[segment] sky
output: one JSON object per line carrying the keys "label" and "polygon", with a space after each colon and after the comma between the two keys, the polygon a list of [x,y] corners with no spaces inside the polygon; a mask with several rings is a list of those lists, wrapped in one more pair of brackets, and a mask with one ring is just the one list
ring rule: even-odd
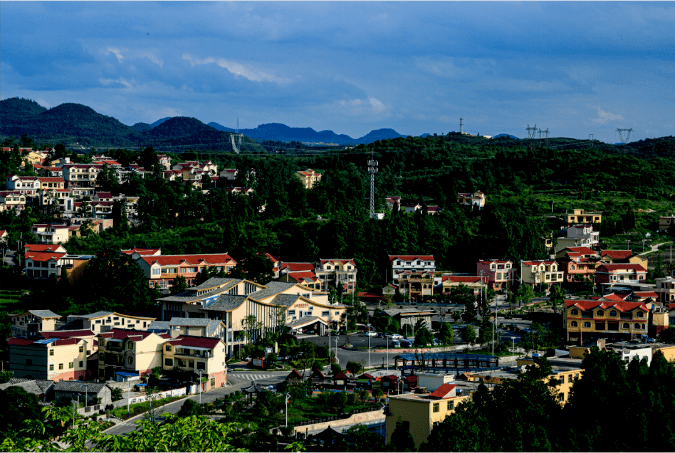
{"label": "sky", "polygon": [[32,99],[48,109],[67,102],[81,103],[130,125],[172,116],[186,116],[231,127],[252,128],[264,123],[280,123],[360,137],[375,129],[392,128],[403,135],[457,131],[462,116],[465,131],[487,135],[505,133],[527,138],[527,125],[549,130],[550,137],[594,138],[610,143],[620,142],[617,128],[632,129],[631,140],[672,135],[675,124],[674,94],[675,2],[162,2],[1,2],[0,7],[0,98],[19,97]]}

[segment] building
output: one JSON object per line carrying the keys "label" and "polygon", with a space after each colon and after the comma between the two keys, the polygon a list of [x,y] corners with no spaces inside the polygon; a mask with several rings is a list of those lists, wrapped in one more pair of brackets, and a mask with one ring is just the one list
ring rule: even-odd
{"label": "building", "polygon": [[70,239],[70,233],[69,226],[65,224],[33,224],[31,228],[32,233],[39,237],[40,244],[64,244]]}
{"label": "building", "polygon": [[181,335],[190,336],[215,338],[225,340],[226,336],[226,326],[222,321],[205,318],[187,318],[175,317],[168,321],[167,330],[173,339]]}
{"label": "building", "polygon": [[487,283],[490,288],[496,291],[504,290],[511,287],[516,279],[516,270],[514,269],[513,262],[509,260],[502,260],[492,259],[490,260],[482,260],[477,263],[477,274],[486,278],[487,278]]}
{"label": "building", "polygon": [[[449,276],[445,275],[441,277],[441,284],[435,288],[435,293],[450,294],[454,288],[458,288],[462,286],[466,287],[474,296],[478,296],[480,294],[481,288],[484,284],[487,288],[488,278],[487,276],[481,278],[480,276]],[[482,278],[482,284],[480,283]]]}
{"label": "building", "polygon": [[[612,340],[633,339],[640,335],[647,335],[649,331],[650,317],[650,309],[644,302],[623,302],[595,300],[565,300],[565,309],[563,313],[563,324],[567,341],[579,341],[581,345],[585,341],[601,338],[606,338]],[[664,320],[667,324],[667,313]]]}
{"label": "building", "polygon": [[157,318],[125,315],[116,312],[100,311],[91,314],[79,315],[72,315],[68,316],[68,322],[81,321],[81,329],[90,330],[95,334],[107,332],[113,329],[118,329],[147,330],[150,323]]}
{"label": "building", "polygon": [[390,262],[393,282],[397,284],[399,279],[399,275],[407,271],[414,272],[425,272],[434,274],[436,270],[435,261],[433,255],[389,255],[388,257]]}
{"label": "building", "polygon": [[[558,265],[558,269],[563,271],[564,282],[595,282],[595,271],[600,261],[596,254],[591,250],[585,247],[572,247],[563,249],[564,256],[556,258]],[[577,252],[572,250],[587,250],[593,253]]]}
{"label": "building", "polygon": [[[675,278],[668,276],[669,277],[655,279],[656,287],[655,291],[658,295],[659,299],[662,303],[667,304],[675,301]],[[673,321],[672,325],[675,325]]]}
{"label": "building", "polygon": [[10,338],[8,341],[10,358],[9,363],[9,369],[14,372],[14,376],[18,378],[40,379],[57,381],[64,380],[80,380],[86,378],[87,368],[87,342],[80,338],[62,338],[38,339]]}
{"label": "building", "polygon": [[66,184],[66,188],[82,188],[93,189],[87,195],[93,195],[94,191],[93,190],[96,186],[96,181],[98,174],[102,168],[102,164],[71,164],[62,165],[63,174],[63,178]]}
{"label": "building", "polygon": [[33,197],[36,196],[40,188],[40,182],[37,176],[26,176],[10,175],[6,177],[5,186],[10,192],[17,192],[29,197]]}
{"label": "building", "polygon": [[146,331],[114,328],[110,331],[98,334],[98,378],[113,379],[117,371],[130,372],[141,376],[151,374],[154,367],[162,367],[162,345],[170,338],[167,334],[159,335]]}
{"label": "building", "polygon": [[320,259],[315,268],[315,272],[316,276],[321,283],[321,289],[327,291],[330,286],[336,288],[341,286],[344,292],[350,294],[354,292],[356,285],[356,281],[357,268],[354,259]]}
{"label": "building", "polygon": [[481,209],[485,206],[486,200],[486,196],[482,191],[478,191],[474,193],[458,193],[458,201],[461,205],[476,206]]}
{"label": "building", "polygon": [[386,442],[390,442],[398,420],[409,424],[411,433],[417,448],[426,440],[436,424],[441,422],[448,416],[453,414],[461,403],[470,400],[470,396],[458,396],[456,383],[444,383],[431,393],[426,394],[414,393],[408,393],[389,396],[389,406],[386,415]]}
{"label": "building", "polygon": [[284,282],[291,282],[300,284],[309,289],[313,290],[322,291],[322,283],[313,272],[309,271],[299,271],[297,272],[288,272],[282,275],[277,281]]}
{"label": "building", "polygon": [[192,372],[195,377],[201,378],[201,392],[225,386],[227,379],[226,351],[224,342],[217,338],[181,335],[164,343],[162,349],[163,358],[162,365],[164,370],[176,370]]}
{"label": "building", "polygon": [[225,180],[230,183],[234,182],[238,173],[238,169],[224,169],[220,171],[219,176]]}
{"label": "building", "polygon": [[26,195],[18,191],[0,191],[0,212],[12,210],[19,211],[25,209],[26,203]]}
{"label": "building", "polygon": [[575,224],[600,224],[602,221],[602,213],[586,212],[582,209],[574,209],[572,214],[566,214],[566,222],[569,228]]}
{"label": "building", "polygon": [[162,154],[158,154],[157,157],[159,165],[161,166],[164,171],[170,170],[171,168],[171,157]]}
{"label": "building", "polygon": [[78,382],[59,381],[54,387],[54,400],[58,403],[65,403],[69,404],[73,401],[84,402],[86,406],[94,406],[98,405],[105,406],[112,403],[112,394],[111,389],[106,383]]}
{"label": "building", "polygon": [[187,284],[191,285],[194,280],[203,268],[207,267],[218,272],[222,270],[228,272],[236,266],[237,262],[227,253],[219,254],[170,255],[148,256],[140,256],[136,261],[145,274],[150,286],[162,289],[170,289],[173,285],[175,279],[180,276],[185,278]]}
{"label": "building", "polygon": [[648,266],[648,259],[643,257],[639,255],[635,255],[631,250],[601,250],[600,255],[603,263],[614,264],[620,263],[629,264],[638,264],[647,270]]}
{"label": "building", "polygon": [[564,273],[558,269],[558,262],[551,260],[537,260],[533,261],[522,261],[521,265],[522,273],[522,281],[523,283],[531,286],[542,285],[550,286],[554,284],[561,284],[564,280]]}
{"label": "building", "polygon": [[398,274],[398,280],[399,290],[402,295],[410,299],[422,296],[429,296],[433,295],[434,289],[434,273],[430,272],[419,272],[405,271]]}
{"label": "building", "polygon": [[[431,319],[434,314],[434,312],[430,310],[419,310],[411,308],[393,308],[384,310],[384,313],[388,316],[398,321],[401,329],[406,329],[406,335],[410,334],[410,335],[414,334],[414,327],[418,320],[423,320],[428,330],[432,329]],[[408,331],[408,326],[410,326]]]}
{"label": "building", "polygon": [[281,262],[279,272],[280,276],[290,272],[312,272],[315,276],[315,264],[307,262]]}
{"label": "building", "polygon": [[595,281],[597,286],[599,287],[604,284],[610,287],[617,284],[628,283],[642,283],[646,281],[647,270],[638,264],[601,264],[596,269],[596,276]]}
{"label": "building", "polygon": [[311,189],[321,180],[322,174],[318,173],[311,169],[308,169],[304,171],[297,171],[295,174],[300,180],[305,188],[306,189]]}
{"label": "building", "polygon": [[39,332],[55,330],[57,321],[61,316],[49,310],[29,310],[27,311],[14,314],[9,314],[11,333],[12,337],[24,337],[37,339],[40,337]]}

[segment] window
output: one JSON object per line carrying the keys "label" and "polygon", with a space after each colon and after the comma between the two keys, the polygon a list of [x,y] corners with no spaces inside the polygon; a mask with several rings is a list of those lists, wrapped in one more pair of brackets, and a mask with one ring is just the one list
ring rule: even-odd
{"label": "window", "polygon": [[79,351],[80,353],[84,352],[84,347],[82,346],[79,347]]}
{"label": "window", "polygon": [[100,347],[104,347],[105,345],[105,340],[101,339],[99,339],[99,345]]}
{"label": "window", "polygon": [[160,275],[160,274],[162,270],[158,268],[154,268],[153,270],[152,268],[152,275]]}
{"label": "window", "polygon": [[642,324],[642,328],[644,331],[645,327],[645,324]]}
{"label": "window", "polygon": [[173,359],[167,358],[165,360],[165,366],[173,366]]}
{"label": "window", "polygon": [[49,350],[49,355],[52,356],[54,356],[54,350],[52,349]]}
{"label": "window", "polygon": [[575,317],[578,313],[579,312],[575,309],[572,309],[570,313],[571,315],[575,315]]}
{"label": "window", "polygon": [[60,363],[59,366],[59,370],[63,370],[63,363]]}
{"label": "window", "polygon": [[601,310],[599,310],[596,314],[596,316],[601,317],[605,316],[604,315],[604,312]]}
{"label": "window", "polygon": [[639,318],[643,318],[643,313],[641,312],[637,312],[637,317]]}
{"label": "window", "polygon": [[560,393],[559,396],[559,402],[564,402],[565,400],[565,395],[564,393]]}
{"label": "window", "polygon": [[340,315],[340,312],[339,311],[335,311],[335,315]]}
{"label": "window", "polygon": [[617,316],[617,312],[613,310],[611,311],[610,312],[609,316],[613,317]]}
{"label": "window", "polygon": [[165,347],[165,351],[170,352],[172,351],[172,346],[170,345],[166,345]]}
{"label": "window", "polygon": [[211,388],[215,388],[216,384],[216,382],[215,378],[211,378]]}
{"label": "window", "polygon": [[52,371],[54,371],[54,364],[50,364],[49,366],[49,370]]}
{"label": "window", "polygon": [[577,321],[572,321],[571,323],[571,327],[576,327],[578,326]]}
{"label": "window", "polygon": [[635,323],[635,329],[639,329],[638,330],[640,329],[640,325],[639,323]]}
{"label": "window", "polygon": [[584,322],[584,328],[589,328],[591,327],[591,323],[589,322]]}
{"label": "window", "polygon": [[440,408],[440,403],[433,403],[433,412],[435,413],[439,412]]}
{"label": "window", "polygon": [[129,342],[127,348],[128,350],[132,350],[134,349],[134,345],[133,342]]}
{"label": "window", "polygon": [[292,316],[296,315],[296,311],[294,310],[289,310],[288,312],[288,316]]}
{"label": "window", "polygon": [[630,327],[628,323],[624,323],[622,326],[623,329],[629,329]]}
{"label": "window", "polygon": [[329,316],[329,311],[322,311],[322,316]]}
{"label": "window", "polygon": [[83,366],[83,361],[79,361],[79,367],[82,368]]}
{"label": "window", "polygon": [[448,401],[447,404],[447,410],[451,410],[454,409],[454,401]]}
{"label": "window", "polygon": [[133,364],[133,359],[134,358],[130,357],[128,359],[128,364],[131,365]]}

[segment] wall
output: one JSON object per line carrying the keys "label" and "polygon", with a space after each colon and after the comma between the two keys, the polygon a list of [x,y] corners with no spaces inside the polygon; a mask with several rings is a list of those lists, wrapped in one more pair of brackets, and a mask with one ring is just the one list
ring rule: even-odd
{"label": "wall", "polygon": [[385,422],[385,417],[381,409],[373,411],[354,414],[349,418],[338,420],[334,420],[310,425],[294,426],[294,432],[299,433],[305,433],[307,432],[325,430],[330,426],[334,427],[355,424],[371,422]]}

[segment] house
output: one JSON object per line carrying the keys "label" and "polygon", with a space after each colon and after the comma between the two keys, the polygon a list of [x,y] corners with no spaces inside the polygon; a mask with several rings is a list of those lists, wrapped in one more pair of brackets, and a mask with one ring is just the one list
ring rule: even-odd
{"label": "house", "polygon": [[98,350],[98,343],[96,339],[96,335],[92,330],[87,329],[64,330],[62,325],[61,330],[43,331],[39,332],[41,338],[48,339],[70,339],[72,338],[85,340],[87,345],[86,352],[87,358]]}
{"label": "house", "polygon": [[[39,279],[45,279],[52,275],[60,277],[62,267],[67,265],[65,249],[61,246],[50,244],[44,244],[44,248],[40,249],[31,244],[25,246],[26,252],[24,258],[25,277]],[[64,250],[64,252],[49,251],[51,250]]]}
{"label": "house", "polygon": [[558,262],[551,260],[535,260],[531,261],[521,261],[521,272],[522,282],[531,286],[539,285],[540,284],[548,286],[562,283],[564,280],[563,272],[558,270]]}
{"label": "house", "polygon": [[[38,171],[39,176],[60,178],[63,179],[63,172],[62,167],[50,166],[42,166]],[[64,187],[65,185],[65,179],[64,181]]]}
{"label": "house", "polygon": [[[414,334],[414,327],[418,320],[422,320],[430,331],[431,329],[431,317],[433,316],[434,312],[430,310],[419,310],[411,308],[393,308],[384,310],[384,313],[388,316],[398,321],[401,329],[406,329],[406,334]],[[407,326],[410,326],[409,333]]]}
{"label": "house", "polygon": [[224,179],[231,183],[233,183],[235,180],[238,173],[238,169],[224,169],[220,171],[219,176]]}
{"label": "house", "polygon": [[631,250],[601,250],[600,254],[602,262],[611,264],[620,263],[638,264],[647,270],[648,266],[648,259],[643,257],[639,255],[635,255]]}
{"label": "house", "polygon": [[647,272],[645,268],[638,264],[601,264],[596,269],[596,273],[595,284],[599,287],[603,284],[610,287],[616,284],[637,283],[645,282]]}
{"label": "house", "polygon": [[401,197],[399,196],[389,196],[391,197],[386,197],[385,202],[386,200],[387,206],[390,210],[393,209],[393,205],[398,205],[400,210],[401,202]]}
{"label": "house", "polygon": [[162,289],[170,289],[173,285],[175,279],[180,276],[185,278],[187,284],[190,285],[203,268],[207,267],[217,271],[223,270],[227,273],[236,266],[237,262],[227,253],[221,253],[219,254],[168,255],[152,256],[140,256],[136,261],[145,274],[150,286]]}
{"label": "house", "polygon": [[279,269],[280,276],[290,272],[312,272],[315,276],[315,264],[307,262],[281,262],[280,265],[280,271]]}
{"label": "house", "polygon": [[415,272],[420,272],[435,273],[436,267],[433,255],[389,255],[388,258],[390,262],[393,283],[397,284],[399,279],[399,275],[406,271]]}
{"label": "house", "polygon": [[134,247],[134,248],[126,250],[121,250],[120,253],[130,256],[135,262],[143,256],[157,256],[161,255],[161,248],[138,248]]}
{"label": "house", "polygon": [[339,372],[333,376],[333,386],[335,389],[339,389],[346,390],[347,386],[348,385],[350,380],[348,375],[346,375],[344,371]]}
{"label": "house", "polygon": [[111,387],[104,383],[60,381],[55,384],[54,389],[54,399],[56,403],[65,403],[69,404],[73,401],[84,402],[86,406],[94,406],[98,405],[105,406],[112,403]]}
{"label": "house", "polygon": [[[62,165],[63,174],[63,178],[66,184],[66,188],[83,188],[92,189],[96,187],[96,181],[98,174],[102,168],[102,164],[71,164]],[[93,195],[93,189],[91,192],[86,195]]]}
{"label": "house", "polygon": [[171,157],[168,156],[163,154],[159,154],[155,157],[157,157],[159,165],[161,166],[164,171],[170,170],[171,168]]}
{"label": "house", "polygon": [[650,309],[644,302],[637,302],[590,300],[565,300],[565,309],[563,313],[563,326],[567,340],[577,341],[581,344],[585,341],[601,338],[616,339],[632,339],[640,335],[646,335],[649,330]]}
{"label": "house", "polygon": [[162,365],[164,370],[175,370],[192,372],[194,376],[200,378],[202,392],[225,386],[227,379],[226,351],[224,342],[218,338],[184,335],[164,342],[162,349],[163,358]]}
{"label": "house", "polygon": [[31,228],[32,233],[38,236],[41,244],[60,244],[65,243],[69,240],[70,236],[69,226],[65,224],[33,224]]}
{"label": "house", "polygon": [[311,189],[321,180],[322,174],[318,173],[311,169],[308,169],[304,171],[297,171],[295,174],[300,180],[305,188],[306,189]]}
{"label": "house", "polygon": [[8,239],[8,235],[9,236],[6,230],[0,230],[0,243],[7,243]]}
{"label": "house", "polygon": [[225,189],[228,193],[232,194],[245,195],[250,195],[254,193],[253,189],[249,187],[233,187],[231,188]]}
{"label": "house", "polygon": [[6,177],[5,186],[8,190],[8,191],[21,193],[23,195],[32,197],[36,196],[40,188],[40,182],[38,178],[34,176],[26,176],[10,175]]}
{"label": "house", "polygon": [[419,296],[428,296],[433,295],[434,289],[434,272],[420,272],[404,271],[398,274],[399,291],[403,295],[409,298],[415,298]]}
{"label": "house", "polygon": [[569,228],[575,224],[600,224],[602,221],[602,213],[587,212],[582,209],[574,209],[572,214],[566,214],[566,222]]}
{"label": "house", "polygon": [[351,259],[321,259],[316,264],[315,272],[316,276],[321,283],[321,289],[327,291],[329,287],[336,287],[342,286],[345,293],[350,294],[354,292],[356,285],[357,266],[353,258]]}
{"label": "house", "polygon": [[37,177],[39,184],[39,190],[46,191],[57,189],[65,189],[65,180],[60,177]]}
{"label": "house", "polygon": [[486,201],[486,196],[482,191],[478,191],[474,193],[457,193],[459,204],[463,205],[472,206],[476,206],[480,209],[484,208]]}
{"label": "house", "polygon": [[508,260],[489,259],[491,260],[480,260],[477,264],[477,274],[486,278],[488,286],[495,291],[503,290],[511,287],[516,279],[516,270],[514,269],[513,262]]}
{"label": "house", "polygon": [[86,378],[87,369],[87,342],[80,338],[70,338],[30,339],[13,337],[8,340],[9,350],[9,369],[14,372],[14,376],[20,378],[40,379],[57,381],[64,380],[78,380]]}
{"label": "house", "polygon": [[154,319],[156,318],[126,315],[115,312],[103,311],[99,311],[94,313],[81,315],[72,315],[68,316],[68,322],[81,321],[82,325],[82,329],[90,330],[96,334],[107,332],[115,328],[124,329],[141,330],[145,331]]}
{"label": "house", "polygon": [[[668,276],[669,277],[655,279],[656,286],[655,293],[658,294],[659,300],[665,304],[672,302],[675,302],[675,278]],[[671,324],[675,325],[675,321]]]}
{"label": "house", "polygon": [[174,338],[181,335],[201,337],[218,338],[224,341],[226,337],[226,326],[222,321],[205,318],[193,318],[173,317],[168,323],[168,333]]}
{"label": "house", "polygon": [[10,387],[16,386],[24,389],[27,393],[31,393],[37,396],[40,401],[45,402],[53,400],[54,389],[55,381],[38,379],[16,378],[14,377],[4,384],[0,384],[0,389],[5,390]]}
{"label": "house", "polygon": [[556,254],[556,258],[563,258],[570,254],[570,256],[585,258],[593,258],[600,259],[600,253],[588,247],[582,246],[571,246],[559,250]]}
{"label": "house", "polygon": [[47,190],[40,191],[39,196],[39,202],[41,207],[55,206],[57,211],[60,213],[65,213],[74,210],[75,204],[74,200],[71,196],[71,192],[67,189],[49,189]]}
{"label": "house", "polygon": [[153,368],[162,366],[162,346],[170,337],[166,335],[158,335],[148,331],[114,328],[112,330],[98,334],[98,378],[113,379],[116,372],[122,371],[135,373],[141,376],[151,374]]}
{"label": "house", "polygon": [[599,263],[599,254],[586,247],[569,247],[562,250],[558,253],[559,257],[556,260],[558,264],[558,269],[563,271],[563,277],[566,282],[575,282],[587,281],[591,282],[595,280],[595,271]]}
{"label": "house", "polygon": [[313,290],[322,290],[322,283],[313,272],[309,271],[300,271],[296,272],[288,272],[279,278],[278,281],[285,282],[290,282],[297,283],[301,284],[306,287]]}
{"label": "house", "polygon": [[61,316],[49,310],[29,310],[27,311],[14,314],[9,314],[10,322],[10,331],[12,336],[18,336],[39,339],[39,332],[55,330],[57,321]]}
{"label": "house", "polygon": [[441,285],[435,288],[435,293],[450,294],[453,288],[457,288],[461,286],[465,286],[471,291],[474,296],[479,296],[482,285],[488,286],[488,276],[451,276],[445,275],[441,277]]}
{"label": "house", "polygon": [[428,394],[408,393],[389,396],[389,406],[386,414],[386,442],[390,442],[397,422],[401,421],[409,425],[409,430],[415,442],[417,449],[426,440],[436,424],[442,422],[448,416],[452,415],[460,404],[470,399],[469,395],[458,396],[455,383],[444,383],[432,393]]}
{"label": "house", "polygon": [[276,257],[268,253],[265,253],[265,255],[273,264],[273,278],[275,279],[279,278],[280,274],[280,264],[281,264],[280,260]]}
{"label": "house", "polygon": [[26,203],[26,195],[18,191],[0,191],[0,212],[12,210],[19,211],[25,209]]}

